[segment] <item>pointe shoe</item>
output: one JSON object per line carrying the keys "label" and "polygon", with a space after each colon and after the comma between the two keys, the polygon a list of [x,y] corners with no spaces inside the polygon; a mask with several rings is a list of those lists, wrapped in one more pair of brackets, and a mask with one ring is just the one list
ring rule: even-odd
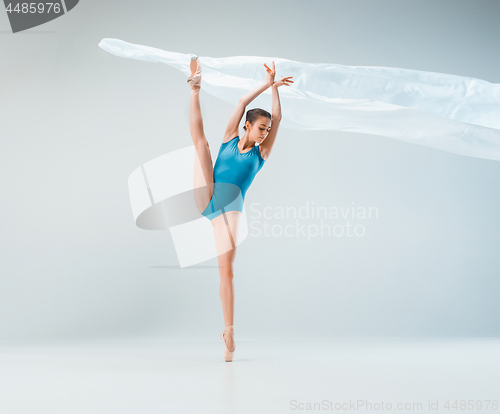
{"label": "pointe shoe", "polygon": [[234,346],[234,348],[231,352],[228,348],[225,339],[225,335],[233,335],[234,338],[234,331],[229,332],[223,331],[220,336],[220,337],[224,343],[224,358],[226,362],[232,362],[234,353],[236,346]]}
{"label": "pointe shoe", "polygon": [[198,57],[195,56],[191,58],[190,67],[191,71],[191,75],[188,79],[187,82],[191,88],[191,89],[195,90],[201,88],[201,65],[199,61]]}

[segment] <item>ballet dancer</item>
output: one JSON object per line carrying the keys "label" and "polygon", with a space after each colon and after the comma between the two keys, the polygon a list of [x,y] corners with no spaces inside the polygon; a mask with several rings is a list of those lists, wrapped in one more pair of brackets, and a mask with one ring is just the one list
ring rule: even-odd
{"label": "ballet dancer", "polygon": [[[265,63],[266,73],[266,82],[241,98],[229,120],[214,167],[213,165],[209,144],[205,136],[199,98],[201,86],[201,65],[197,57],[192,57],[190,66],[191,74],[187,81],[191,89],[189,124],[191,137],[195,146],[194,185],[195,203],[199,212],[210,220],[214,230],[220,277],[220,286],[219,293],[222,305],[225,328],[220,337],[224,344],[224,360],[231,363],[236,346],[234,338],[234,299],[233,266],[235,258],[240,216],[242,212],[244,197],[255,176],[269,157],[276,138],[281,118],[281,108],[278,91],[278,87],[292,84],[291,76],[275,80],[275,66],[273,60],[271,69]],[[247,106],[268,87],[272,87],[272,115],[259,107],[247,111],[243,137],[239,138],[239,125]]]}

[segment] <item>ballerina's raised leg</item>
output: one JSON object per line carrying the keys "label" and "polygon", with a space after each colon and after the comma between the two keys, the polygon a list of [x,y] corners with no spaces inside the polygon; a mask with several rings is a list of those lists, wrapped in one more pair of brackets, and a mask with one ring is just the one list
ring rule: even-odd
{"label": "ballerina's raised leg", "polygon": [[199,98],[201,86],[201,66],[197,58],[191,61],[191,69],[192,73],[187,82],[191,89],[190,108],[189,122],[190,132],[195,148],[195,158],[193,183],[195,203],[200,213],[206,208],[212,196],[214,179],[213,166],[209,144],[205,136]]}

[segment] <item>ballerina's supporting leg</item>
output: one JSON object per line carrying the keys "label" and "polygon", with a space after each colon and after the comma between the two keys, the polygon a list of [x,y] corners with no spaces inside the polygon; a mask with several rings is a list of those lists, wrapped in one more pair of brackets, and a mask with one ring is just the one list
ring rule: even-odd
{"label": "ballerina's supporting leg", "polygon": [[238,237],[239,223],[241,212],[237,211],[230,211],[222,214],[211,221],[214,229],[218,258],[220,279],[220,284],[219,293],[222,305],[225,327],[225,341],[229,350],[234,351],[235,347],[233,326],[234,322],[234,307],[235,293],[233,277],[234,275],[234,264],[236,252],[236,245]]}

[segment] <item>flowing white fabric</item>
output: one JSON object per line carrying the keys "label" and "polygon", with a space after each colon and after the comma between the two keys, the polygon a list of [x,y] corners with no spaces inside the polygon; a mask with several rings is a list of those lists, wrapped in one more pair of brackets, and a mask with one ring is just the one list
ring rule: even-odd
{"label": "flowing white fabric", "polygon": [[[282,109],[282,127],[299,130],[324,130],[349,131],[383,136],[463,155],[500,161],[500,84],[495,84],[479,79],[454,75],[389,67],[349,66],[326,63],[306,63],[274,57],[239,56],[220,58],[200,57],[203,70],[202,90],[220,99],[235,105],[244,94],[262,84],[267,75],[263,63],[270,65],[274,59],[277,79],[282,76],[293,76],[293,85],[279,87]],[[160,62],[178,69],[186,75],[190,74],[189,65],[192,54],[183,54],[125,42],[118,39],[107,38],[98,43],[101,48],[115,55],[150,62]],[[271,107],[270,88],[252,102],[252,107]]]}
{"label": "flowing white fabric", "polygon": [[[136,224],[139,228],[150,230],[168,230],[181,268],[204,262],[228,251],[232,248],[229,234],[224,234],[227,239],[216,245],[213,226],[208,219],[200,214],[194,202],[193,176],[194,166],[197,161],[195,146],[191,146],[170,152],[155,158],[136,168],[130,175],[128,179],[129,193],[133,216]],[[247,214],[244,207],[240,220],[240,226],[236,236],[232,241],[239,246],[248,236]],[[199,164],[198,169],[202,170]]]}

